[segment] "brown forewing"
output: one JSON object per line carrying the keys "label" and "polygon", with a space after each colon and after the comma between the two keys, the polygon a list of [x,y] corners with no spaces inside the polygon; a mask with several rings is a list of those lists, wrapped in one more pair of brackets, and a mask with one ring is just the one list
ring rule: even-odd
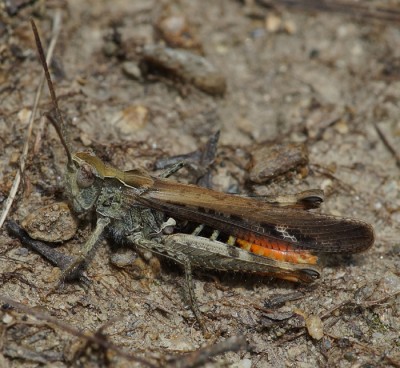
{"label": "brown forewing", "polygon": [[269,240],[279,240],[290,244],[295,248],[309,250],[322,253],[354,253],[366,250],[374,243],[374,233],[372,227],[367,223],[357,220],[310,212],[293,208],[283,208],[265,201],[242,196],[237,196],[211,190],[188,184],[183,184],[165,179],[153,178],[155,184],[135,199],[144,205],[160,210],[173,217],[205,224],[226,233],[239,237],[250,233],[262,239]]}

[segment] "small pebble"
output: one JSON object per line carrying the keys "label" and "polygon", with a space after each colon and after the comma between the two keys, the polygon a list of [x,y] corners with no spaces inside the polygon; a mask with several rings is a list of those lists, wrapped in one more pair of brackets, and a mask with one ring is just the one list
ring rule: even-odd
{"label": "small pebble", "polygon": [[136,80],[141,80],[142,78],[142,74],[140,69],[137,63],[131,61],[127,61],[122,64],[122,71],[129,77]]}
{"label": "small pebble", "polygon": [[310,336],[316,340],[321,340],[324,335],[323,329],[323,325],[322,321],[319,316],[313,315],[309,315],[305,320],[307,329]]}
{"label": "small pebble", "polygon": [[174,77],[184,81],[190,83],[200,90],[212,95],[221,95],[225,93],[226,89],[226,79],[221,72],[217,70],[213,64],[203,57],[182,49],[174,49],[158,45],[147,45],[142,52],[142,61],[144,66],[151,71],[155,71],[159,70],[163,75]]}
{"label": "small pebble", "polygon": [[22,221],[21,225],[29,235],[33,239],[49,242],[62,242],[71,239],[75,234],[77,230],[77,222],[70,209],[67,203],[63,202],[42,207],[31,213]]}

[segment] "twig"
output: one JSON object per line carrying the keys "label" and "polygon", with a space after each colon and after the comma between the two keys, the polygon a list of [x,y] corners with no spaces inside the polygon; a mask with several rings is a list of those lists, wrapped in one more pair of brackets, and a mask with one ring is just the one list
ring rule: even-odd
{"label": "twig", "polygon": [[148,367],[155,368],[157,367],[143,358],[137,357],[123,351],[118,347],[112,343],[106,340],[106,336],[102,332],[103,328],[101,328],[97,331],[93,333],[91,332],[84,332],[49,315],[41,312],[11,299],[5,296],[0,295],[0,301],[3,305],[2,308],[11,308],[17,309],[24,313],[32,316],[39,320],[44,321],[59,328],[63,331],[82,339],[86,340],[88,342],[96,344],[102,348],[113,351],[119,355],[131,361],[134,361]]}
{"label": "twig", "polygon": [[[128,353],[122,350],[117,346],[107,340],[107,336],[103,332],[112,321],[99,328],[96,332],[84,332],[49,315],[4,296],[0,294],[0,300],[3,309],[13,308],[56,327],[69,334],[85,340],[89,344],[96,344],[106,350],[111,350],[120,356],[129,360],[151,368],[157,367],[147,360]],[[181,368],[196,367],[203,364],[215,356],[230,351],[238,351],[247,347],[246,339],[242,336],[235,336],[218,343],[192,352],[176,359],[170,360],[168,367]]]}
{"label": "twig", "polygon": [[[334,306],[323,314],[319,316],[321,320],[324,320],[331,317],[335,311],[349,305],[354,305],[354,307],[368,308],[373,307],[387,301],[387,300],[395,297],[400,294],[400,290],[395,292],[387,295],[377,300],[369,301],[363,300],[365,301],[355,302],[354,298],[346,300]],[[294,335],[281,339],[281,344],[294,340],[306,334],[306,330],[303,330]]]}
{"label": "twig", "polygon": [[396,291],[396,292],[386,295],[383,297],[379,299],[370,301],[364,301],[364,307],[367,308],[378,305],[385,302],[389,299],[393,298],[400,294],[400,291]]}
{"label": "twig", "polygon": [[400,169],[400,154],[391,144],[384,133],[383,132],[378,125],[379,124],[374,124],[375,129],[378,135],[382,141],[385,146],[394,157],[396,162],[396,164]]}
{"label": "twig", "polygon": [[42,141],[42,138],[46,124],[46,120],[45,116],[42,116],[40,120],[38,131],[33,148],[33,155],[37,155],[40,150],[41,145]]}
{"label": "twig", "polygon": [[[40,81],[35,97],[33,108],[29,116],[28,128],[22,154],[20,160],[20,166],[14,179],[13,185],[10,191],[10,193],[5,203],[3,211],[0,218],[0,228],[2,227],[14,200],[18,190],[22,175],[24,173],[25,167],[29,146],[29,141],[32,134],[33,124],[44,83],[44,73],[42,73]],[[59,8],[55,13],[53,19],[52,39],[51,40],[46,57],[48,64],[50,64],[61,26],[61,11]]]}
{"label": "twig", "polygon": [[185,167],[196,176],[196,184],[203,187],[210,188],[212,187],[211,178],[211,165],[214,164],[220,132],[218,131],[212,135],[204,146],[192,152],[186,154],[178,155],[171,157],[158,159],[155,163],[155,169],[159,170],[161,169],[165,170],[167,167],[171,167],[173,173],[177,170],[173,168],[175,166],[180,168],[181,166]]}
{"label": "twig", "polygon": [[204,364],[208,361],[214,356],[230,351],[237,351],[243,349],[247,347],[246,339],[242,336],[234,336],[223,341],[206,347],[185,355],[178,359],[175,359],[167,365],[167,367],[182,368],[196,367]]}
{"label": "twig", "polygon": [[76,260],[76,258],[62,253],[58,251],[52,247],[40,241],[32,239],[26,232],[23,228],[19,226],[16,222],[12,220],[8,220],[6,223],[6,228],[10,235],[17,237],[21,242],[22,244],[31,249],[58,267],[62,270],[64,270],[72,263]]}
{"label": "twig", "polygon": [[333,181],[335,181],[339,186],[341,188],[345,191],[350,193],[354,193],[356,191],[354,187],[344,182],[340,179],[335,176],[330,170],[318,164],[309,164],[310,168],[314,171],[318,172],[318,173],[327,177]]}

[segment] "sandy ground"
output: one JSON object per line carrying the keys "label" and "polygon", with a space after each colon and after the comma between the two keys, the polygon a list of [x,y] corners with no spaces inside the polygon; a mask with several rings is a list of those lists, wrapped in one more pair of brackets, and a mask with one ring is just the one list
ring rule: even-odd
{"label": "sandy ground", "polygon": [[[163,366],[170,360],[234,336],[245,336],[248,348],[216,355],[207,366],[262,367],[400,367],[400,298],[399,251],[400,221],[399,168],[393,155],[377,133],[377,126],[395,150],[400,151],[400,24],[374,20],[355,21],[351,16],[331,13],[278,11],[233,0],[161,2],[145,0],[61,2],[61,26],[52,66],[60,107],[66,118],[75,149],[92,147],[100,157],[123,169],[142,167],[152,171],[155,160],[192,151],[202,146],[215,131],[221,130],[220,144],[212,171],[214,189],[222,191],[264,194],[294,193],[313,188],[323,188],[326,196],[321,212],[362,219],[375,227],[376,239],[374,246],[364,254],[326,259],[321,279],[309,287],[268,278],[197,271],[194,276],[195,290],[209,334],[204,337],[183,297],[184,276],[178,266],[164,261],[160,272],[142,262],[140,270],[118,269],[109,262],[116,247],[101,246],[87,272],[90,285],[66,284],[62,290],[52,290],[60,271],[9,235],[4,228],[0,231],[0,295],[24,304],[31,310],[9,309],[2,305],[0,367],[73,366],[109,366]],[[28,4],[11,17],[4,9],[0,15],[0,204],[6,204],[26,135],[27,125],[41,71],[28,18],[34,16],[46,46],[52,35],[52,21],[60,3],[55,1]],[[8,217],[20,223],[25,216],[43,206],[62,201],[65,154],[53,129],[40,122],[40,115],[51,108],[48,92],[42,94],[23,180]],[[142,46],[166,42],[159,30],[161,21],[173,16],[189,21],[189,31],[179,37],[192,40],[193,52],[201,53],[221,74],[213,79],[220,91],[200,91],[197,84],[177,73],[159,75],[139,69]],[[306,144],[309,163],[304,167],[257,185],[249,181],[249,158],[257,147],[289,142]],[[107,349],[74,334],[59,322],[88,334],[101,330],[100,339],[144,361],[132,363],[117,350]],[[73,238],[58,249],[75,256],[91,231],[87,223],[81,223]],[[193,176],[183,169],[175,179],[192,182]],[[51,316],[60,322],[39,319],[38,312]],[[226,79],[226,92],[215,79]]]}

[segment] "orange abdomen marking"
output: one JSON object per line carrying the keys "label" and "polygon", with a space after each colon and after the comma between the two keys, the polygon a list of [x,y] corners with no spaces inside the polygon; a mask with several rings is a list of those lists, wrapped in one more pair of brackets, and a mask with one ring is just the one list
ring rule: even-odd
{"label": "orange abdomen marking", "polygon": [[256,238],[250,235],[247,240],[237,238],[236,243],[243,249],[258,255],[270,258],[275,260],[280,261],[298,264],[316,264],[318,258],[314,255],[307,251],[303,250],[297,250],[295,249],[287,243],[278,241],[269,241],[264,239]]}

